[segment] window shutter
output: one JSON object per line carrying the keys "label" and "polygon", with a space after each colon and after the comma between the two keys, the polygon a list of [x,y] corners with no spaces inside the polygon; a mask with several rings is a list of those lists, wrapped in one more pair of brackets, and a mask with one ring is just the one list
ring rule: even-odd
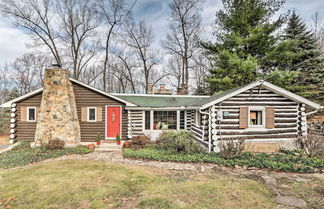
{"label": "window shutter", "polygon": [[81,107],[81,121],[87,121],[87,107]]}
{"label": "window shutter", "polygon": [[101,122],[102,120],[102,107],[98,107],[96,108],[97,110],[97,117],[96,115],[97,122]]}
{"label": "window shutter", "polygon": [[21,121],[25,121],[23,122],[27,121],[27,108],[25,107],[21,107],[21,114],[20,112],[21,116]]}
{"label": "window shutter", "polygon": [[239,128],[248,128],[248,107],[240,107],[239,123]]}
{"label": "window shutter", "polygon": [[265,127],[271,129],[271,128],[275,128],[275,114],[274,107],[266,107],[265,109],[266,119],[265,123]]}

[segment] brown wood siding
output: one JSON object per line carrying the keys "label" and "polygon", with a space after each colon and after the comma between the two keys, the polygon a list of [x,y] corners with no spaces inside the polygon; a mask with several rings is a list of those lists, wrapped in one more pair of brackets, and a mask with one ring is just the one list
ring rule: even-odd
{"label": "brown wood siding", "polygon": [[[21,120],[22,116],[22,111],[20,110],[25,109],[23,110],[27,111],[26,107],[36,107],[38,111],[40,106],[42,95],[41,93],[17,103],[16,128],[16,139],[19,141],[30,141],[30,142],[34,141],[34,139],[36,128],[36,122],[31,122],[23,121]],[[25,116],[23,117],[27,117],[27,115],[25,111]]]}
{"label": "brown wood siding", "polygon": [[[75,93],[78,116],[80,122],[81,134],[81,142],[92,142],[96,141],[97,134],[99,133],[102,139],[105,140],[105,111],[105,105],[120,105],[122,108],[122,139],[126,139],[127,135],[127,131],[128,115],[124,104],[116,100],[109,98],[89,89],[86,88],[78,84],[73,83],[74,93]],[[17,140],[22,141],[34,141],[34,139],[36,128],[36,122],[29,122],[21,121],[21,107],[28,107],[26,106],[36,107],[39,109],[41,101],[42,95],[41,93],[18,103],[17,104],[17,114],[16,119]],[[102,107],[102,120],[97,122],[91,122],[81,121],[81,107]]]}
{"label": "brown wood siding", "polygon": [[[106,112],[105,105],[120,105],[122,108],[122,132],[121,137],[124,141],[127,137],[127,111],[125,111],[125,105],[118,101],[107,97],[89,89],[82,86],[78,84],[73,83],[73,86],[76,99],[76,104],[78,113],[78,117],[80,122],[81,134],[81,142],[92,142],[96,141],[97,134],[100,134],[102,140],[106,139],[105,138],[105,130]],[[102,108],[102,121],[93,122],[81,121],[81,107],[98,107]]]}
{"label": "brown wood siding", "polygon": [[[247,91],[226,100],[221,103],[221,110],[224,111],[229,112],[229,115],[224,117],[220,124],[216,123],[215,129],[212,129],[213,141],[216,137],[218,140],[221,135],[223,139],[230,138],[258,139],[276,139],[295,138],[298,134],[298,125],[297,121],[298,117],[298,104],[295,102],[272,92],[266,89],[261,89],[260,93],[257,88],[251,91]],[[274,119],[272,122],[274,126],[258,131],[245,129],[240,128],[240,111],[241,107],[249,107],[252,106],[261,106],[265,108],[265,111],[273,110],[274,115]],[[221,131],[219,134],[219,126]],[[215,105],[218,109],[218,104]]]}

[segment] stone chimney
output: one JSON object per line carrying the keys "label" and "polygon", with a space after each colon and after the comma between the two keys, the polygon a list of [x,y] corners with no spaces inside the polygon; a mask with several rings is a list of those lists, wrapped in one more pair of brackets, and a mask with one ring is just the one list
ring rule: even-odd
{"label": "stone chimney", "polygon": [[71,146],[79,144],[81,139],[80,132],[80,126],[78,118],[73,87],[69,79],[67,71],[58,67],[53,69],[45,69],[44,85],[40,110],[37,120],[37,123],[35,137],[35,142],[37,146],[41,143],[48,143],[49,140],[63,140],[67,146]]}
{"label": "stone chimney", "polygon": [[154,93],[153,88],[153,84],[151,83],[149,83],[147,87],[147,94],[153,94]]}

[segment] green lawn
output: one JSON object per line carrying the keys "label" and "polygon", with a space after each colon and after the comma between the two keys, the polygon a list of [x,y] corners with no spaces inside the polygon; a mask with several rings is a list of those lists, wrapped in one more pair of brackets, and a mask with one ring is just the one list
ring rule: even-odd
{"label": "green lawn", "polygon": [[102,162],[79,160],[66,160],[43,163],[21,168],[4,169],[0,171],[0,207],[7,208],[101,208],[195,208],[262,208],[276,208],[271,195],[260,182],[216,173],[210,174],[197,174],[190,172],[170,171],[153,168],[137,166],[109,164]]}

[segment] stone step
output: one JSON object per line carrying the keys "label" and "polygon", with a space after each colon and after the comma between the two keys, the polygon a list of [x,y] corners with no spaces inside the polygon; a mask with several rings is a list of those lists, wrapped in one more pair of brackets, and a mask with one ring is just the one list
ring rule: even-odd
{"label": "stone step", "polygon": [[120,145],[118,145],[114,143],[103,143],[100,145],[96,145],[95,147],[95,151],[121,151],[123,146],[122,144]]}
{"label": "stone step", "polygon": [[122,149],[112,149],[108,148],[110,149],[106,148],[99,148],[97,149],[96,147],[95,151],[102,152],[111,152],[122,151]]}

